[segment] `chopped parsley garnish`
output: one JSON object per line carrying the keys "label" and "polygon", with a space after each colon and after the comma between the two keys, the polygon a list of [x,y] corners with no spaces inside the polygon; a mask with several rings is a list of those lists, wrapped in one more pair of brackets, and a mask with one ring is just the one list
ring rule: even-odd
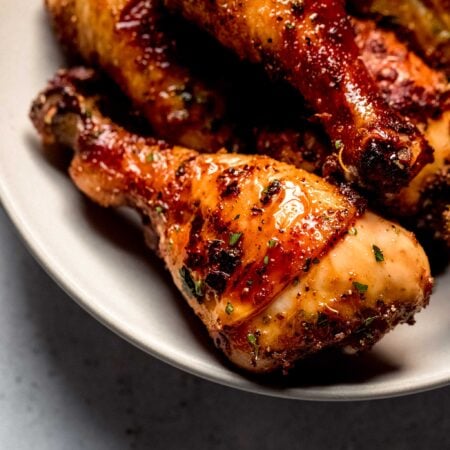
{"label": "chopped parsley garnish", "polygon": [[361,294],[366,293],[368,289],[368,285],[360,283],[361,282],[355,281],[354,280],[353,285],[357,291]]}
{"label": "chopped parsley garnish", "polygon": [[146,157],[146,162],[154,162],[155,160],[154,153],[149,153]]}
{"label": "chopped parsley garnish", "polygon": [[352,236],[356,236],[358,233],[358,232],[357,228],[353,227],[352,227],[348,230],[348,234]]}
{"label": "chopped parsley garnish", "polygon": [[288,30],[294,29],[295,27],[295,26],[292,22],[288,22],[285,24],[285,28]]}
{"label": "chopped parsley garnish", "polygon": [[204,285],[202,281],[194,281],[193,277],[187,267],[184,266],[179,270],[179,274],[181,278],[183,283],[183,287],[186,291],[190,293],[200,302],[201,297],[204,295],[203,290]]}
{"label": "chopped parsley garnish", "polygon": [[343,144],[341,140],[336,140],[334,144],[336,149],[336,150],[340,150],[342,148]]}
{"label": "chopped parsley garnish", "polygon": [[268,265],[269,261],[269,258],[267,254],[266,256],[265,256],[263,261],[265,265]]}
{"label": "chopped parsley garnish", "polygon": [[258,357],[259,348],[257,336],[256,335],[252,333],[248,333],[247,336],[247,340],[249,344],[253,347],[253,351],[254,357],[256,360]]}
{"label": "chopped parsley garnish", "polygon": [[204,284],[202,280],[198,280],[200,281],[194,281],[195,287],[195,293],[196,297],[202,297],[204,294],[203,290],[204,288]]}
{"label": "chopped parsley garnish", "polygon": [[366,327],[370,325],[377,317],[376,316],[372,316],[367,318],[364,320],[364,327]]}
{"label": "chopped parsley garnish", "polygon": [[231,246],[233,246],[237,244],[237,243],[240,239],[242,235],[243,234],[239,232],[237,233],[233,233],[230,235],[229,244]]}
{"label": "chopped parsley garnish", "polygon": [[382,251],[378,246],[374,245],[372,247],[375,257],[375,260],[378,262],[383,262],[384,260],[384,255]]}
{"label": "chopped parsley garnish", "polygon": [[155,209],[155,211],[159,214],[163,213],[164,210],[162,206],[156,206]]}
{"label": "chopped parsley garnish", "polygon": [[227,315],[231,315],[233,313],[234,309],[234,307],[232,303],[228,302],[226,306],[225,311]]}
{"label": "chopped parsley garnish", "polygon": [[278,243],[278,241],[274,239],[270,239],[268,242],[268,247],[271,248],[275,248]]}

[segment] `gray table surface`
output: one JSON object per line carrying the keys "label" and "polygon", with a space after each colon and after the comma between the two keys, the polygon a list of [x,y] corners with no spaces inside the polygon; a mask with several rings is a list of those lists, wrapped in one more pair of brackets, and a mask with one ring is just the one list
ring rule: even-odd
{"label": "gray table surface", "polygon": [[387,448],[397,449],[450,448],[450,388],[403,398],[355,403],[314,403],[274,399],[237,391],[202,380],[173,368],[145,354],[119,338],[78,307],[49,277],[30,256],[0,206],[0,246],[2,261],[0,276],[0,449],[28,450],[127,449],[271,449],[275,448],[334,449]]}

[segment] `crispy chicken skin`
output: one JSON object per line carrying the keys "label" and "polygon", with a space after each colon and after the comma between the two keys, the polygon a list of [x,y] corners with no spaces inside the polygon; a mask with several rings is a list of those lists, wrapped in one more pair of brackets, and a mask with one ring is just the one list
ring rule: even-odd
{"label": "crispy chicken skin", "polygon": [[[155,133],[162,138],[203,151],[217,151],[232,140],[232,129],[223,121],[224,111],[224,99],[198,78],[193,79],[192,73],[184,66],[178,63],[178,46],[174,37],[175,29],[180,28],[180,24],[171,20],[161,10],[161,0],[46,0],[46,5],[51,15],[60,39],[71,52],[80,55],[87,63],[101,66],[144,113],[151,124]],[[192,30],[186,30],[179,38],[185,38]]]}
{"label": "crispy chicken skin", "polygon": [[[394,32],[376,26],[373,21],[353,19],[356,41],[361,51],[362,58],[370,73],[376,81],[383,96],[390,105],[416,124],[434,149],[434,162],[426,165],[407,186],[396,195],[387,195],[382,201],[383,208],[388,208],[391,215],[401,218],[407,218],[408,225],[442,242],[450,249],[450,127],[449,86],[444,74],[431,68],[420,58],[398,39]],[[293,164],[318,173],[322,173],[323,166],[331,151],[323,142],[315,129],[305,125],[302,131],[292,130],[261,131],[258,137],[258,150],[280,160],[285,160]]]}
{"label": "crispy chicken skin", "polygon": [[288,367],[298,358],[332,345],[349,346],[357,350],[370,347],[396,324],[413,321],[414,314],[427,304],[431,289],[431,279],[426,256],[412,235],[400,227],[370,213],[364,213],[360,199],[347,189],[342,191],[314,175],[267,157],[226,154],[202,154],[132,134],[100,114],[95,99],[83,95],[84,86],[92,82],[92,73],[81,68],[70,72],[60,72],[33,104],[31,117],[44,142],[63,144],[76,150],[69,173],[80,190],[102,206],[128,205],[137,209],[145,220],[148,241],[164,260],[176,284],[209,331],[215,342],[235,364],[250,371],[261,372]]}
{"label": "crispy chicken skin", "polygon": [[[242,125],[227,113],[229,100],[218,88],[208,85],[184,63],[177,60],[177,47],[167,14],[160,7],[162,0],[98,0],[75,1],[47,0],[47,6],[53,17],[58,34],[74,52],[80,53],[86,61],[96,62],[112,76],[144,112],[156,135],[177,144],[184,145],[200,150],[216,150],[227,144],[233,147],[242,146],[234,131]],[[449,180],[447,162],[450,157],[450,112],[444,112],[447,108],[448,86],[443,74],[431,69],[390,31],[375,26],[374,21],[353,19],[356,41],[361,53],[361,57],[387,103],[419,126],[435,151],[435,162],[425,166],[408,186],[397,195],[384,199],[394,214],[407,217],[416,216],[411,222],[439,237],[449,236],[448,203]],[[313,172],[321,173],[325,162],[332,152],[332,147],[318,126],[299,119],[296,129],[283,129],[257,125],[254,140],[246,141],[244,146]],[[291,117],[290,111],[295,110],[296,104],[286,107],[285,97],[278,103],[265,105],[268,111],[273,110],[278,122],[291,123],[298,119]],[[248,116],[258,116],[260,105],[247,106]],[[268,88],[257,84],[241,88],[241,92]],[[242,102],[249,103],[254,96],[249,99],[239,93]],[[433,199],[432,213],[429,200]],[[252,136],[248,129],[244,134]]]}
{"label": "crispy chicken skin", "polygon": [[356,42],[361,52],[361,57],[369,72],[376,81],[381,93],[390,106],[405,116],[411,118],[416,123],[424,123],[429,119],[440,115],[447,102],[449,88],[446,76],[441,72],[433,69],[403,43],[392,30],[388,30],[380,27],[372,20],[364,20],[352,19],[355,32]]}
{"label": "crispy chicken skin", "polygon": [[270,0],[165,0],[170,9],[181,11],[184,16],[212,33],[221,43],[237,52],[241,57],[264,64],[269,72],[282,76],[300,91],[316,112],[334,143],[339,154],[345,177],[377,192],[396,192],[413,178],[424,164],[432,160],[432,151],[416,127],[399,115],[387,105],[361,59],[359,50],[355,42],[353,30],[341,0],[310,0],[281,2]]}
{"label": "crispy chicken skin", "polygon": [[450,75],[450,0],[398,0],[394,1],[388,0],[348,0],[347,2],[352,12],[375,18],[381,21],[397,27],[397,31],[401,33],[414,49],[420,52],[432,66],[441,69]]}
{"label": "crispy chicken skin", "polygon": [[425,231],[444,243],[450,248],[450,225],[448,212],[450,208],[450,122],[449,85],[444,73],[431,68],[391,31],[376,26],[375,22],[368,20],[354,20],[356,41],[360,49],[363,60],[369,71],[376,81],[386,101],[403,115],[411,119],[420,129],[434,150],[434,161],[424,167],[408,185],[395,195],[388,195],[383,202],[383,206],[389,208],[390,212],[398,217],[407,217],[410,226]]}

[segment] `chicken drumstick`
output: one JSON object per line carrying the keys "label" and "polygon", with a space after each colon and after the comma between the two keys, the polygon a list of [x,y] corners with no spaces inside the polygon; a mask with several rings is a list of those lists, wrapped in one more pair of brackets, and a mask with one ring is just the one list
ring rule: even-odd
{"label": "chicken drumstick", "polygon": [[362,205],[351,191],[342,192],[314,175],[267,157],[226,154],[202,154],[180,147],[174,147],[129,133],[100,114],[94,99],[83,96],[83,87],[91,82],[91,72],[80,69],[70,72],[61,72],[34,102],[31,117],[44,142],[65,144],[76,151],[70,169],[71,177],[80,190],[102,206],[128,205],[137,209],[145,219],[148,242],[155,247],[170,271],[175,282],[191,306],[207,327],[214,341],[234,363],[248,370],[260,372],[289,367],[296,359],[330,346],[350,346],[356,350],[370,347],[396,324],[413,321],[414,314],[427,304],[432,286],[427,258],[412,235],[400,227],[370,213],[364,213]]}

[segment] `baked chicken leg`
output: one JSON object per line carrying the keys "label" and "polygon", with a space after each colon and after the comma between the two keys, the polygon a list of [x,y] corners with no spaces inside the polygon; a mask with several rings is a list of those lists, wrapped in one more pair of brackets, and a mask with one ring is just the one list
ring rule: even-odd
{"label": "baked chicken leg", "polygon": [[348,0],[351,11],[383,20],[397,27],[398,31],[408,40],[413,48],[421,53],[433,66],[443,70],[450,75],[450,0],[398,0],[394,2],[389,0]]}
{"label": "baked chicken leg", "polygon": [[412,235],[400,227],[370,213],[365,213],[359,199],[349,190],[340,191],[316,176],[267,157],[226,154],[202,154],[180,147],[173,147],[129,133],[100,114],[94,99],[83,95],[83,87],[92,83],[91,72],[79,69],[71,72],[61,72],[34,102],[31,117],[44,142],[64,144],[76,150],[69,173],[77,186],[93,200],[103,206],[127,205],[136,208],[144,216],[148,241],[164,260],[176,284],[207,328],[214,341],[236,365],[252,371],[261,372],[288,367],[297,359],[331,345],[349,346],[357,350],[369,347],[396,324],[413,321],[414,314],[427,304],[431,289],[431,279],[426,256]]}
{"label": "baked chicken leg", "polygon": [[341,0],[304,0],[300,1],[252,0],[164,0],[170,8],[181,11],[185,17],[211,32],[221,43],[237,52],[243,58],[263,63],[269,72],[281,75],[299,90],[317,113],[334,143],[339,154],[342,168],[347,179],[354,180],[365,187],[384,192],[395,192],[408,183],[426,163],[432,161],[432,151],[415,126],[402,118],[384,102],[375,83],[361,60],[352,27]]}
{"label": "baked chicken leg", "polygon": [[[229,98],[237,96],[251,118],[244,135],[252,137],[251,127],[257,128],[255,143],[252,138],[244,142],[244,147],[254,148],[275,158],[320,173],[333,148],[319,127],[291,113],[301,107],[288,96],[271,102],[266,99],[268,86],[239,78],[240,89],[235,86],[226,94],[214,86],[209,85],[179,59],[176,41],[186,38],[173,32],[175,25],[161,7],[162,0],[103,0],[102,2],[87,0],[79,4],[75,1],[47,0],[48,7],[53,17],[59,35],[68,46],[90,63],[97,63],[113,77],[144,113],[157,136],[168,139],[170,143],[190,146],[199,150],[217,150],[226,144],[233,148],[241,146],[243,139],[236,139],[236,129],[242,129],[242,123],[229,112]],[[354,21],[356,40],[363,60],[386,102],[392,107],[418,124],[435,151],[435,162],[425,166],[410,184],[397,195],[388,198],[391,211],[400,216],[415,216],[414,223],[450,244],[448,213],[449,172],[445,162],[450,158],[449,114],[444,104],[448,89],[444,75],[428,67],[389,31],[375,27],[373,21]],[[257,117],[262,109],[276,112],[259,124]],[[295,124],[295,128],[271,128],[274,122]],[[224,75],[230,79],[230,73],[219,67],[215,76]],[[265,103],[253,102],[264,93]],[[206,50],[203,58],[210,59]],[[242,67],[234,68],[242,73]]]}
{"label": "baked chicken leg", "polygon": [[179,63],[178,41],[190,37],[191,29],[186,29],[161,10],[162,0],[46,0],[47,7],[51,14],[60,39],[70,52],[81,56],[86,63],[100,65],[115,81],[145,115],[151,124],[154,131],[159,137],[202,151],[216,151],[233,141],[233,131],[229,123],[224,122],[225,108],[223,95],[216,95],[217,87],[212,88],[202,80],[194,76],[188,68]]}
{"label": "baked chicken leg", "polygon": [[[416,124],[434,149],[434,162],[425,166],[408,185],[397,194],[386,196],[382,201],[382,208],[390,214],[407,221],[410,227],[450,248],[450,119],[449,86],[444,74],[431,68],[395,36],[395,32],[377,27],[372,21],[353,20],[356,33],[356,41],[361,51],[362,58],[370,73],[376,81],[383,96],[390,105]],[[331,153],[314,130],[305,123],[302,131],[294,130],[261,131],[258,140],[258,150],[280,160],[286,160],[296,165],[321,173],[325,162]]]}

